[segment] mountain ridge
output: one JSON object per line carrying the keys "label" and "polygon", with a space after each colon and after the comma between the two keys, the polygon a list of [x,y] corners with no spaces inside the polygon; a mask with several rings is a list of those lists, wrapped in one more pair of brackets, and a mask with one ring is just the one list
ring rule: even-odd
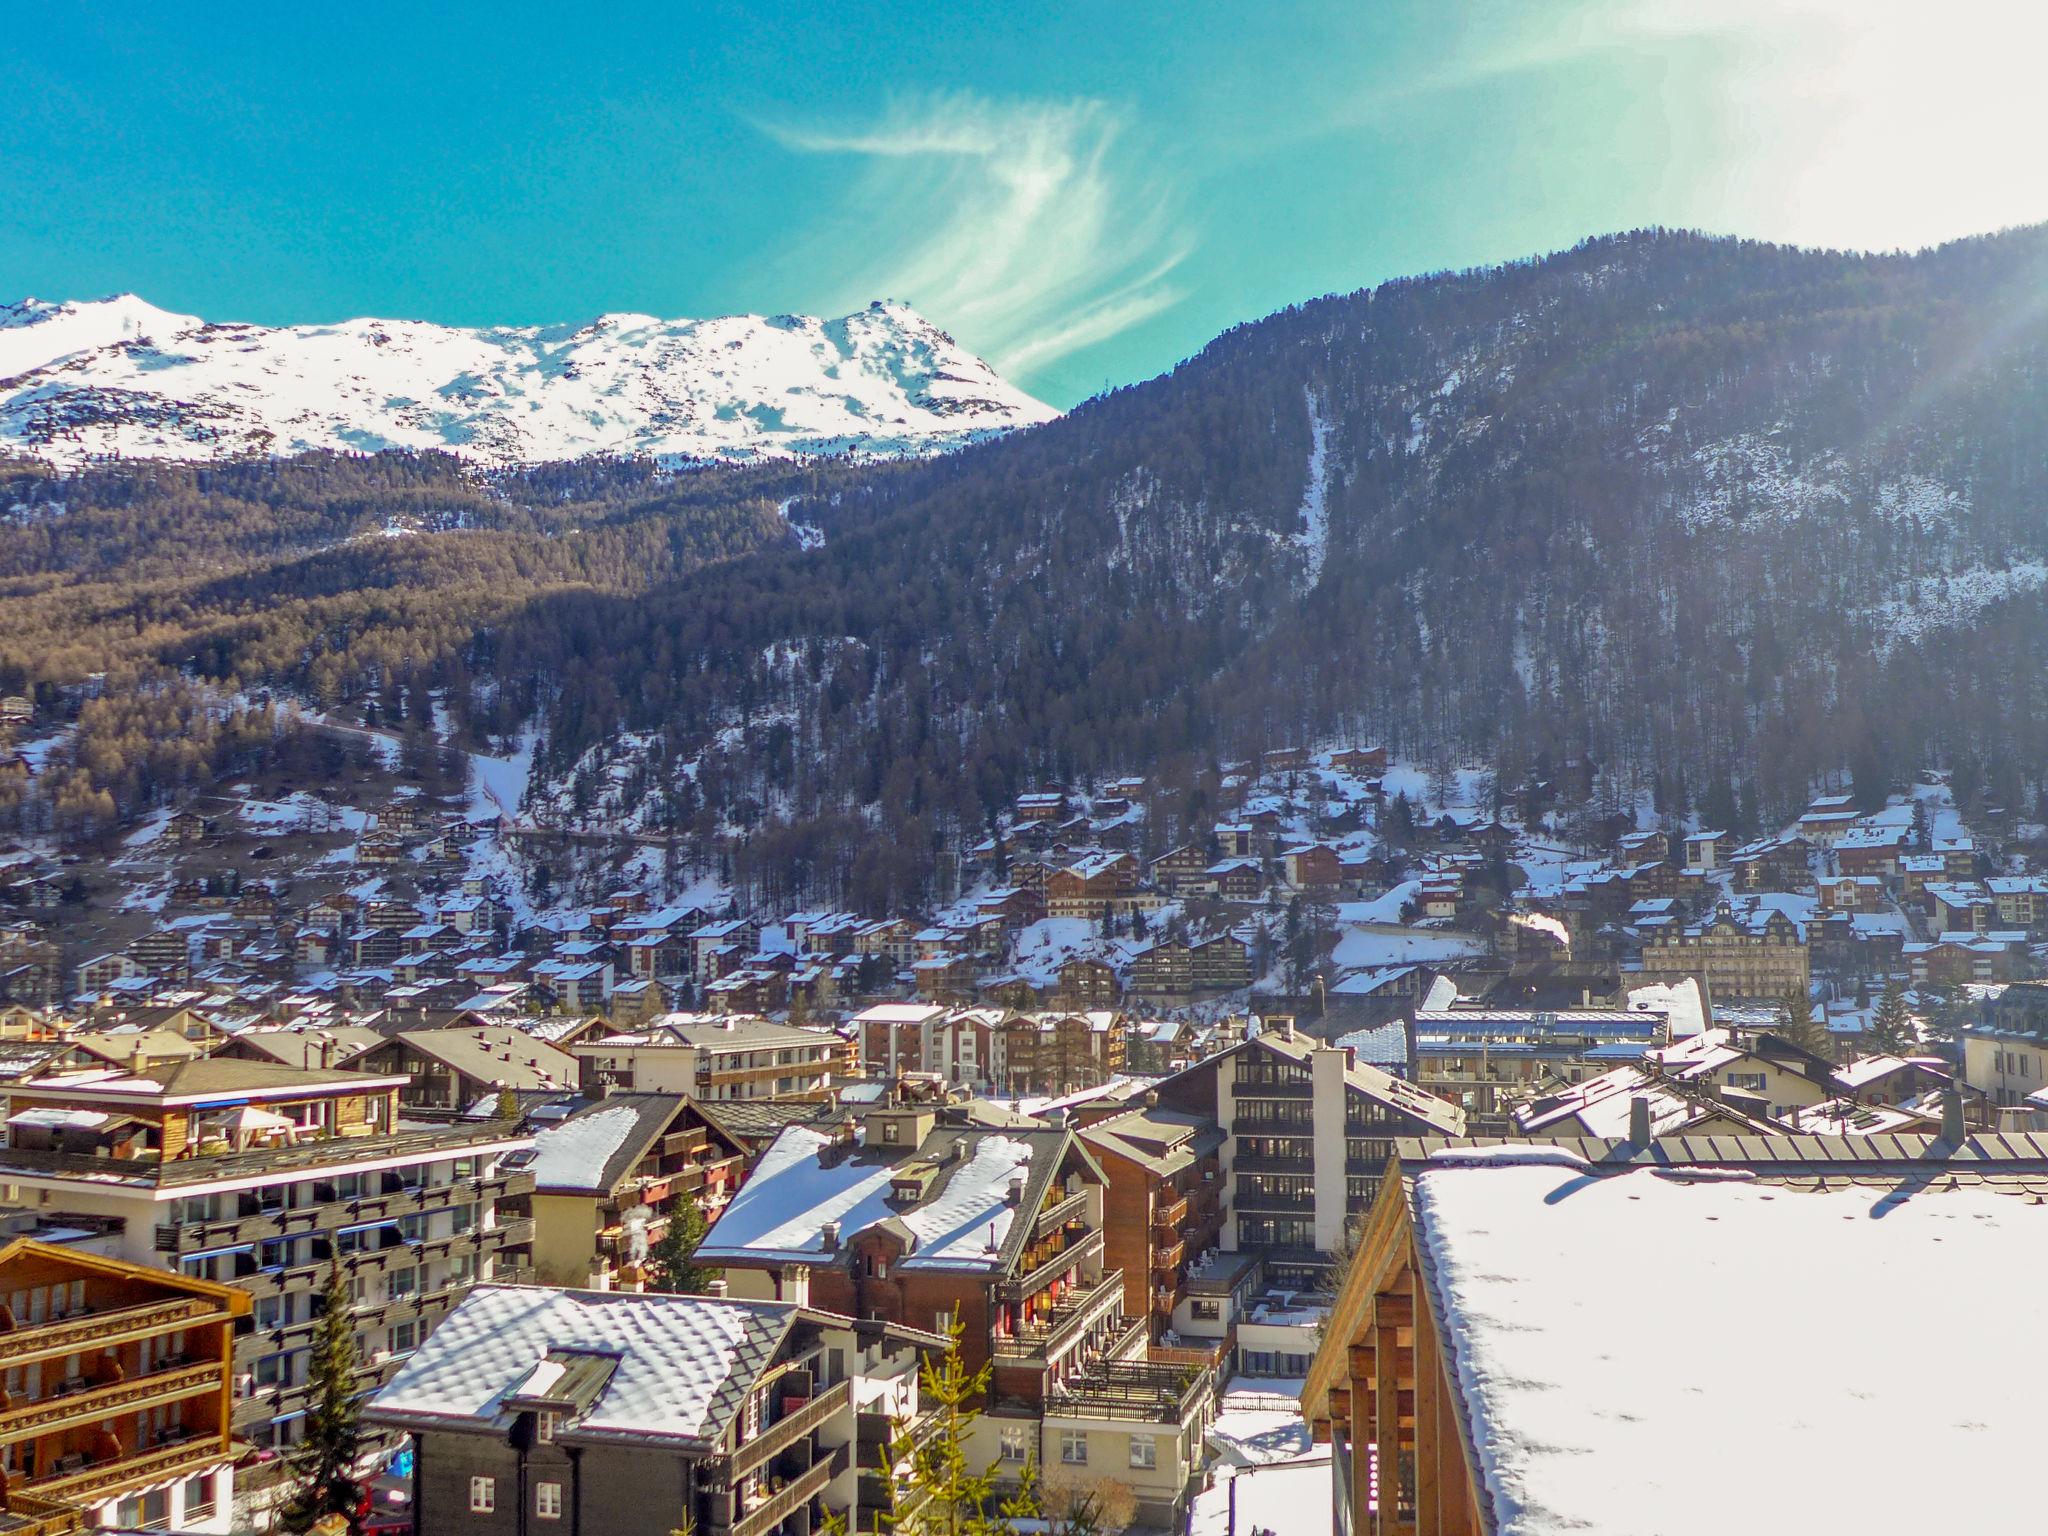
{"label": "mountain ridge", "polygon": [[67,465],[104,457],[214,459],[319,451],[446,450],[499,466],[563,461],[596,455],[646,455],[671,463],[840,455],[909,456],[945,450],[1057,416],[904,303],[882,300],[842,317],[740,315],[675,321],[621,311],[571,325],[472,328],[370,318],[277,327],[201,320],[122,293],[102,300],[0,304],[0,446]]}

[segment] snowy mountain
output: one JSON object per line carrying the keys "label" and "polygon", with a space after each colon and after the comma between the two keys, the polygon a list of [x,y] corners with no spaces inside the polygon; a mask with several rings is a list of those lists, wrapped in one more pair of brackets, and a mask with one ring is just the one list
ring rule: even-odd
{"label": "snowy mountain", "polygon": [[502,465],[617,453],[731,461],[847,452],[881,457],[928,453],[1053,418],[1056,412],[1013,386],[904,304],[879,302],[843,318],[737,316],[689,322],[613,313],[580,326],[468,329],[373,319],[283,327],[211,323],[122,295],[96,302],[0,304],[0,446],[69,464],[97,456],[195,459],[332,450],[444,449]]}

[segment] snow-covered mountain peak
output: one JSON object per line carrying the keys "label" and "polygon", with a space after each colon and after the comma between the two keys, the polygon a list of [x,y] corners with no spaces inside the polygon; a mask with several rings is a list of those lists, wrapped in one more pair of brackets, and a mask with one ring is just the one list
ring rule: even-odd
{"label": "snow-covered mountain peak", "polygon": [[693,321],[611,312],[577,324],[473,329],[369,318],[288,327],[211,323],[123,294],[96,301],[0,305],[0,447],[73,463],[96,457],[214,458],[310,450],[445,449],[499,464],[636,452],[672,459],[741,459],[849,452],[881,456],[928,453],[1049,419],[1057,413],[1010,384],[905,303],[882,300],[842,318],[742,315]]}

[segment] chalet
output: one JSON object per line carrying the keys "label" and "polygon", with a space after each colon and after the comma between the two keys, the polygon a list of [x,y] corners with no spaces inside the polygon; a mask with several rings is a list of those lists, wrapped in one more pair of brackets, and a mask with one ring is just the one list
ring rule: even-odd
{"label": "chalet", "polygon": [[1909,854],[1901,856],[1899,873],[1901,897],[1908,900],[1921,895],[1929,884],[1947,883],[1949,879],[1947,861],[1939,854]]}
{"label": "chalet", "polygon": [[1175,894],[1202,883],[1210,861],[1202,851],[1193,845],[1184,844],[1169,850],[1153,861],[1150,870],[1151,880],[1163,889]]}
{"label": "chalet", "polygon": [[1355,775],[1385,775],[1391,766],[1389,752],[1384,746],[1365,748],[1346,748],[1331,752],[1329,760],[1330,766],[1337,771]]}
{"label": "chalet", "polygon": [[1900,873],[1900,861],[1905,855],[1909,829],[1904,826],[1854,827],[1837,839],[1834,846],[1837,866],[1843,876],[1864,876],[1882,880],[1897,878]]}
{"label": "chalet", "polygon": [[1248,822],[1234,823],[1218,823],[1214,829],[1215,844],[1220,855],[1227,859],[1250,858],[1255,852],[1254,829]]}
{"label": "chalet", "polygon": [[410,1080],[401,1093],[401,1103],[415,1107],[462,1111],[505,1091],[532,1093],[573,1089],[579,1076],[574,1058],[520,1030],[502,1025],[484,1025],[473,1028],[405,1030],[352,1060],[351,1066],[363,1071],[406,1074]]}
{"label": "chalet", "polygon": [[719,1124],[711,1111],[685,1095],[619,1092],[593,1101],[536,1134],[533,1172],[534,1261],[537,1277],[549,1285],[638,1288],[648,1280],[647,1255],[683,1206],[694,1205],[709,1222],[715,1221],[744,1177],[748,1154],[744,1144]]}
{"label": "chalet", "polygon": [[1126,852],[1099,854],[1052,873],[1045,884],[1047,914],[1054,917],[1098,918],[1107,911],[1121,916],[1132,910],[1157,906],[1157,898],[1141,896],[1137,888],[1138,861]]}
{"label": "chalet", "polygon": [[1338,885],[1342,878],[1342,870],[1336,849],[1325,843],[1312,843],[1289,848],[1282,853],[1281,858],[1288,883],[1299,889],[1328,889]]}
{"label": "chalet", "polygon": [[166,823],[164,835],[169,842],[182,845],[195,845],[204,841],[213,831],[213,824],[206,818],[193,811],[187,810],[174,814]]}
{"label": "chalet", "polygon": [[1053,790],[1031,792],[1018,795],[1014,803],[1014,815],[1019,822],[1043,821],[1063,815],[1066,809],[1066,798],[1063,791]]}
{"label": "chalet", "polygon": [[1265,891],[1265,873],[1260,859],[1246,857],[1231,857],[1211,865],[1203,872],[1203,882],[1218,896],[1228,900],[1256,901]]}
{"label": "chalet", "polygon": [[1820,907],[1825,910],[1849,912],[1873,912],[1883,906],[1883,883],[1876,875],[1853,875],[1845,873],[1839,876],[1824,876],[1819,878],[1817,885]]}
{"label": "chalet", "polygon": [[1684,839],[1684,868],[1693,872],[1712,871],[1720,867],[1719,860],[1728,841],[1728,834],[1717,829],[1688,834]]}
{"label": "chalet", "polygon": [[370,1425],[409,1436],[414,1449],[409,1523],[424,1536],[457,1531],[499,1536],[558,1530],[565,1536],[669,1536],[674,1529],[757,1534],[868,1527],[892,1504],[893,1472],[876,1448],[879,1425],[917,1425],[919,1358],[944,1348],[944,1336],[819,1312],[797,1300],[741,1301],[712,1296],[489,1286],[472,1291],[365,1409]]}
{"label": "chalet", "polygon": [[1738,888],[1744,891],[1800,891],[1811,887],[1810,856],[1813,847],[1806,839],[1796,835],[1763,839],[1739,846],[1727,860]]}
{"label": "chalet", "polygon": [[1212,1410],[1214,1374],[1179,1358],[1153,1365],[1147,1358],[1143,1321],[1125,1316],[1125,1276],[1106,1264],[1104,1174],[1084,1143],[1068,1129],[978,1128],[929,1103],[869,1108],[861,1122],[824,1133],[794,1125],[775,1140],[698,1250],[699,1260],[720,1267],[733,1297],[795,1299],[861,1317],[934,1330],[958,1327],[961,1359],[968,1371],[993,1370],[987,1404],[968,1450],[969,1461],[1013,1481],[1051,1445],[1064,1466],[1109,1466],[1130,1483],[1146,1523],[1176,1528]]}

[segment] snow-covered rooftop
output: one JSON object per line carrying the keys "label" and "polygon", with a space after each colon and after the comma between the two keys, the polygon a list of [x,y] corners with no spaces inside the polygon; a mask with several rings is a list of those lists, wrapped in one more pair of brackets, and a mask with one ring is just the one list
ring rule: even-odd
{"label": "snow-covered rooftop", "polygon": [[[1521,1162],[1433,1165],[1413,1180],[1416,1227],[1500,1536],[1720,1536],[1730,1530],[1765,1533],[1953,1531],[2020,1532],[2038,1525],[2028,1475],[2044,1421],[2035,1385],[2048,1363],[2048,1338],[2012,1320],[2030,1315],[2048,1252],[2048,1207],[1971,1178],[1889,1176],[1791,1183],[1731,1178],[1688,1180],[1682,1170],[1641,1169],[1590,1178],[1583,1167]],[[1943,1320],[1904,1356],[1872,1342],[1899,1338],[1904,1308],[1926,1308]],[[1796,1297],[1827,1297],[1823,1319]]]}

